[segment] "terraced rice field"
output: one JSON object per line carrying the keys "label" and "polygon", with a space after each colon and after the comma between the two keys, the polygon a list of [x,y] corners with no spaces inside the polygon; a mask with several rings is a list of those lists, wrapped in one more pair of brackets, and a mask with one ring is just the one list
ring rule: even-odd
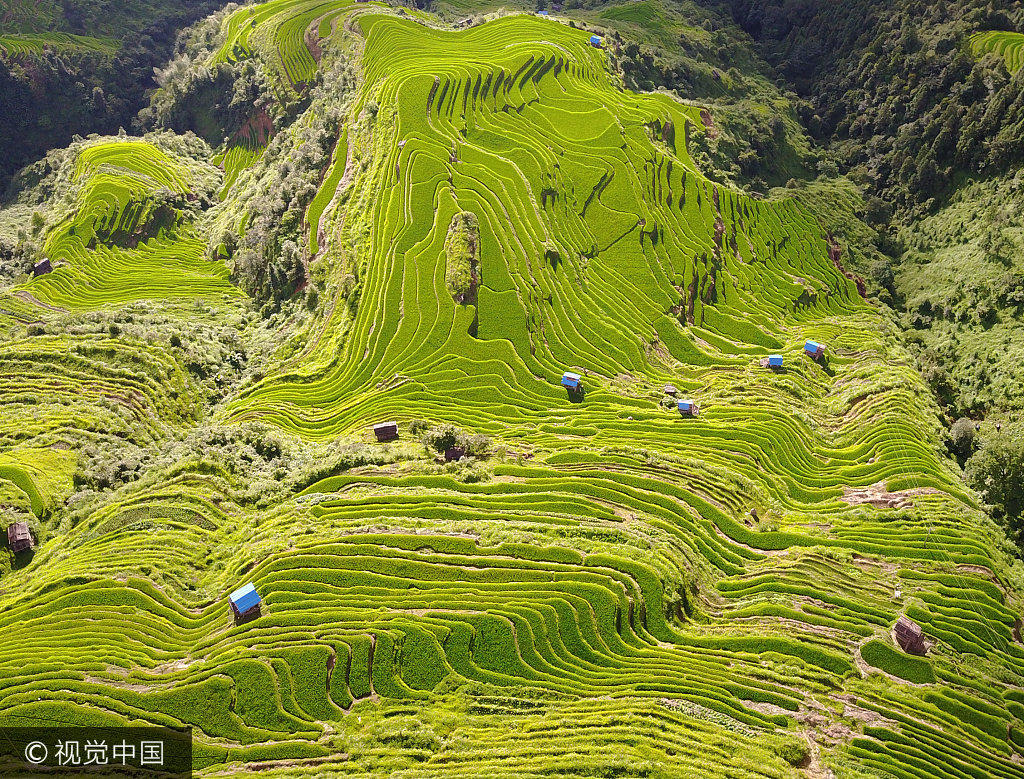
{"label": "terraced rice field", "polygon": [[212,62],[235,61],[254,56],[260,56],[273,72],[279,73],[291,88],[297,88],[311,81],[317,69],[318,63],[306,40],[307,31],[316,30],[314,39],[329,36],[333,21],[352,6],[348,0],[273,0],[254,7],[241,10],[230,16],[226,23],[226,40]]}
{"label": "terraced rice field", "polygon": [[[1015,627],[1021,604],[1004,555],[943,452],[934,406],[906,357],[839,265],[815,216],[790,200],[756,200],[706,178],[687,154],[687,138],[704,131],[700,105],[619,90],[587,31],[527,16],[511,16],[455,32],[369,5],[274,1],[231,14],[221,58],[259,57],[298,85],[318,67],[301,31],[362,38],[360,91],[307,217],[309,246],[358,283],[359,304],[326,306],[328,320],[298,359],[252,383],[214,410],[217,423],[266,423],[303,446],[361,441],[372,456],[351,467],[329,467],[264,505],[242,500],[244,481],[209,464],[177,467],[84,515],[5,578],[0,598],[0,723],[142,720],[195,727],[197,769],[212,772],[242,761],[279,775],[512,776],[786,776],[830,768],[844,776],[1020,777],[1024,742],[1024,652]],[[225,269],[203,261],[192,223],[182,217],[135,249],[115,245],[152,220],[153,192],[192,192],[190,172],[154,146],[123,142],[95,147],[79,161],[77,204],[46,241],[59,269],[24,288],[54,306],[95,309],[182,295],[231,302]],[[134,419],[117,409],[96,424],[97,435],[171,436],[189,422],[189,382],[173,361],[133,372],[124,363],[146,346],[126,343],[91,368],[108,372],[81,385],[109,397],[105,383],[140,384]],[[425,458],[409,427],[418,419],[452,423],[493,438],[491,459],[443,466]],[[446,288],[446,238],[456,217],[470,211],[478,223],[475,294],[458,303]],[[21,354],[4,399],[35,385],[75,386],[70,364],[47,370],[46,349],[67,348],[67,338],[0,344]],[[68,437],[81,396],[17,407],[37,443]],[[905,612],[936,645],[925,660],[895,649],[889,627]],[[251,579],[265,600],[261,618],[233,626],[225,595]],[[682,417],[661,390],[669,382],[701,406],[698,418]],[[398,442],[371,444],[369,424],[398,420]],[[800,351],[807,337],[829,344],[827,360],[815,363]],[[582,373],[584,393],[569,397],[559,383],[566,369]],[[782,353],[784,370],[770,373],[759,360]]]}
{"label": "terraced rice field", "polygon": [[48,50],[63,52],[93,52],[111,56],[116,51],[117,45],[112,39],[75,35],[63,33],[17,33],[15,34],[0,34],[0,53],[12,58],[36,55]]}
{"label": "terraced rice field", "polygon": [[77,202],[60,225],[50,232],[42,250],[54,265],[54,272],[31,281],[24,290],[48,304],[70,309],[93,309],[123,305],[132,301],[152,299],[204,299],[216,301],[238,297],[239,293],[229,282],[226,267],[205,260],[205,243],[182,214],[181,206],[195,197],[187,168],[155,146],[139,141],[117,141],[92,145],[80,154],[72,185],[77,188]]}
{"label": "terraced rice field", "polygon": [[992,31],[978,32],[970,38],[971,49],[977,57],[990,53],[995,53],[1003,58],[1009,71],[1014,74],[1024,66],[1024,34],[1012,32]]}

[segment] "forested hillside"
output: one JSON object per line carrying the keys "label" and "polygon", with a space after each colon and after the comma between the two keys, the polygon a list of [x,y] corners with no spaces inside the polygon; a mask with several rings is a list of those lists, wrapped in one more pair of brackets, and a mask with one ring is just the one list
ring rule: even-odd
{"label": "forested hillside", "polygon": [[0,143],[0,196],[7,190],[11,175],[54,148],[66,146],[75,134],[116,133],[121,126],[129,129],[153,86],[152,69],[165,63],[171,54],[176,37],[183,27],[221,6],[218,0],[11,0],[0,5]]}
{"label": "forested hillside", "polygon": [[1024,471],[1024,421],[1020,416],[1024,370],[1021,354],[1021,316],[1024,303],[1024,179],[1019,172],[1024,156],[1024,70],[1020,55],[1024,38],[1024,10],[1016,2],[877,2],[788,4],[729,1],[735,17],[778,71],[809,102],[801,118],[823,148],[822,173],[843,172],[863,189],[866,199],[859,212],[877,233],[850,237],[858,271],[866,277],[878,301],[891,306],[924,375],[943,408],[950,435],[949,448],[967,468],[968,482],[983,494],[1014,535],[1020,538],[1022,505],[1015,497]]}
{"label": "forested hillside", "polygon": [[[995,142],[1015,122],[1013,46],[975,34],[1021,21],[995,8],[952,10],[951,49],[938,44],[947,18],[910,4],[887,18],[876,4],[831,15],[813,3],[773,15],[770,6],[617,3],[512,12],[474,4],[416,8],[341,0],[272,0],[217,10],[182,34],[131,127],[75,138],[18,172],[0,216],[0,526],[16,529],[0,552],[0,725],[141,722],[193,728],[195,772],[298,776],[1021,777],[1024,757],[1023,563],[1003,527],[1021,512],[1013,438],[1019,321],[1014,320],[1019,158]],[[881,123],[941,95],[952,115],[964,108],[990,136],[947,160],[929,134]],[[894,170],[913,156],[950,181],[930,195]],[[982,80],[985,100],[957,101],[959,78]],[[942,60],[954,87],[913,86]],[[873,124],[854,133],[844,117],[854,104]],[[801,50],[812,33],[832,52]],[[907,43],[886,67],[892,34]],[[969,348],[987,356],[970,373]]]}

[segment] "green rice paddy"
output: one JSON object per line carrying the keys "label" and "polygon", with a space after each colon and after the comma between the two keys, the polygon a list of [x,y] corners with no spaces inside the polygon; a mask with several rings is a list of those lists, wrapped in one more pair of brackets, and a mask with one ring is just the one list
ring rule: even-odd
{"label": "green rice paddy", "polygon": [[[43,530],[33,559],[5,573],[0,588],[0,723],[138,721],[194,727],[197,770],[212,774],[248,766],[281,776],[789,776],[830,769],[843,776],[1018,777],[1024,749],[1024,651],[1016,629],[1021,602],[1005,553],[943,453],[935,406],[904,352],[835,261],[816,215],[792,200],[758,200],[706,178],[687,153],[687,140],[705,131],[700,105],[619,89],[589,31],[522,14],[455,31],[369,4],[275,0],[227,16],[219,60],[258,57],[295,91],[319,68],[306,36],[357,36],[361,50],[359,90],[305,219],[309,249],[328,265],[333,300],[298,355],[254,378],[211,409],[217,425],[264,424],[311,456],[309,476],[260,501],[247,497],[245,477],[189,458]],[[199,301],[205,317],[246,306],[223,263],[206,260],[205,222],[186,205],[212,171],[145,141],[112,138],[86,147],[76,163],[73,198],[45,238],[56,270],[15,290],[65,312],[108,312],[146,303],[189,317],[188,301]],[[145,447],[181,438],[203,412],[194,379],[175,351],[130,338],[23,333],[0,342],[5,457],[0,474],[35,503],[18,466],[51,474],[27,482],[58,514],[69,453],[33,460],[31,446],[74,453],[83,425],[97,441],[119,436]],[[454,217],[466,211],[477,216],[480,265],[473,296],[458,304],[446,288],[445,241]],[[492,436],[491,458],[443,465],[425,456],[410,427],[422,419]],[[895,645],[889,628],[905,612],[935,644],[926,659],[907,658]],[[260,619],[234,626],[225,596],[250,579],[265,600]],[[682,417],[661,389],[669,382],[701,406],[697,418]],[[335,467],[321,452],[358,443],[364,459]],[[398,420],[398,442],[373,443],[370,424]],[[584,393],[569,397],[559,382],[566,369],[582,373]],[[801,353],[808,337],[829,345],[822,363]],[[782,353],[785,368],[771,373],[759,361]],[[230,181],[216,218],[234,213]],[[359,299],[342,300],[345,275],[353,277]]]}
{"label": "green rice paddy", "polygon": [[1003,58],[1009,71],[1014,74],[1024,66],[1024,34],[1012,32],[994,31],[978,32],[970,38],[970,46],[973,53],[978,56],[990,53],[996,54]]}
{"label": "green rice paddy", "polygon": [[91,145],[81,151],[72,180],[77,189],[77,199],[63,221],[50,231],[42,251],[54,265],[54,272],[29,282],[25,290],[46,303],[70,309],[98,309],[146,299],[186,299],[226,300],[240,295],[229,282],[226,267],[205,260],[205,243],[178,207],[195,197],[188,168],[155,146],[139,141],[116,141]]}
{"label": "green rice paddy", "polygon": [[12,58],[37,55],[49,50],[60,52],[95,53],[112,56],[118,47],[114,39],[93,37],[61,33],[24,33],[0,34],[0,52]]}

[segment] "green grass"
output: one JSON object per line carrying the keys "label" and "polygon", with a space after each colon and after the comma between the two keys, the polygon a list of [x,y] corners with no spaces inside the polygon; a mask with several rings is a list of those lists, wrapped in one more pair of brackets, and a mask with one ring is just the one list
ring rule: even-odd
{"label": "green grass", "polygon": [[320,246],[319,231],[324,213],[334,198],[340,184],[346,168],[348,152],[347,136],[343,134],[336,144],[332,157],[331,165],[316,195],[308,208],[306,216],[308,226],[309,244],[309,251],[313,256],[319,252]]}
{"label": "green grass", "polygon": [[873,640],[864,645],[861,649],[861,654],[865,662],[890,674],[917,684],[935,683],[936,679],[930,665],[926,660],[906,654],[895,648],[878,640]]}
{"label": "green grass", "polygon": [[0,483],[7,482],[14,486],[28,498],[32,511],[37,517],[50,512],[73,492],[72,476],[74,468],[74,455],[65,451],[50,449],[27,448],[11,450],[0,454]]}

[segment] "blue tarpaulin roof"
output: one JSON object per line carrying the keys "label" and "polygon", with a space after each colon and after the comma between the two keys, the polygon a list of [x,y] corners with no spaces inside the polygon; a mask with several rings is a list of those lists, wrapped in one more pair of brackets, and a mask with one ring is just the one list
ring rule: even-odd
{"label": "blue tarpaulin roof", "polygon": [[769,366],[775,367],[782,366],[783,362],[783,357],[780,355],[770,355],[768,358],[768,362]]}
{"label": "blue tarpaulin roof", "polygon": [[602,40],[600,36],[596,35],[592,35],[590,41],[592,45],[600,45]]}
{"label": "blue tarpaulin roof", "polygon": [[805,344],[804,349],[808,352],[816,352],[823,349],[823,345],[817,342],[812,340],[808,340]]}
{"label": "blue tarpaulin roof", "polygon": [[577,387],[580,385],[581,379],[580,375],[572,372],[567,372],[563,374],[561,383],[565,386],[570,387]]}
{"label": "blue tarpaulin roof", "polygon": [[261,599],[259,595],[256,591],[254,585],[250,582],[231,593],[229,599],[237,612],[241,614],[247,612],[260,605]]}
{"label": "blue tarpaulin roof", "polygon": [[679,411],[684,412],[689,412],[693,410],[694,405],[691,400],[678,400],[678,407]]}

